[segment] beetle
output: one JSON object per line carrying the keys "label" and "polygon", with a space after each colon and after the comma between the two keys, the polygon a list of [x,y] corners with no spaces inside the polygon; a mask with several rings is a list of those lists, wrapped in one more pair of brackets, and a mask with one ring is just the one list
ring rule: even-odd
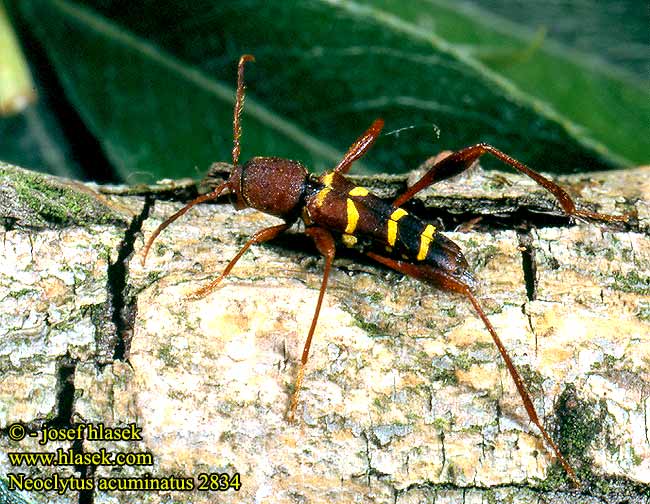
{"label": "beetle", "polygon": [[324,271],[316,307],[304,346],[287,417],[293,422],[311,345],[336,251],[336,242],[358,250],[387,267],[446,291],[459,293],[467,298],[490,334],[513,380],[530,419],[536,426],[575,485],[580,485],[576,474],[542,424],[524,382],[497,333],[474,294],[477,283],[459,246],[439,232],[433,224],[404,209],[403,205],[424,188],[459,174],[471,167],[482,155],[489,154],[529,177],[551,193],[567,216],[610,222],[628,220],[629,215],[609,215],[576,208],[574,201],[563,188],[515,159],[488,144],[480,143],[426,162],[426,172],[420,179],[392,202],[387,202],[344,177],[354,162],[363,156],[379,136],[384,124],[383,119],[377,119],[349,148],[339,163],[331,170],[319,176],[312,174],[298,161],[275,157],[255,157],[243,164],[239,164],[241,129],[240,119],[245,96],[244,69],[246,63],[255,60],[252,55],[242,55],[239,61],[233,124],[232,170],[228,179],[209,193],[197,197],[160,224],[149,238],[143,250],[142,263],[144,267],[148,252],[159,233],[197,204],[216,199],[227,190],[235,197],[234,205],[238,209],[249,207],[283,219],[284,223],[263,229],[255,233],[230,261],[218,277],[192,294],[190,298],[200,298],[215,290],[251,245],[269,241],[286,231],[300,218],[304,223],[306,234],[312,238],[319,252],[325,259]]}

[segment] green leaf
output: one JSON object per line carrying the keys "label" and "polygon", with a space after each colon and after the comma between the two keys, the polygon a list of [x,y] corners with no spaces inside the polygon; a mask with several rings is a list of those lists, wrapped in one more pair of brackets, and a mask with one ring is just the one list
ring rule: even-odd
{"label": "green leaf", "polygon": [[[229,87],[150,45],[144,39],[135,37],[99,16],[66,2],[31,2],[26,13],[50,54],[61,76],[64,88],[91,130],[98,136],[107,155],[123,179],[132,182],[170,177],[199,176],[213,159],[229,159],[231,150],[233,92]],[[249,144],[260,152],[279,147],[280,155],[298,154],[308,160],[312,157],[329,158],[332,162],[339,157],[338,153],[250,99],[247,104],[248,120],[244,127],[253,131]]]}
{"label": "green leaf", "polygon": [[[548,38],[545,33],[559,24],[571,26],[573,34],[585,26],[592,30],[597,22],[600,29],[597,40],[592,35],[591,44],[599,41],[612,47],[617,44],[611,33],[622,32],[620,25],[616,31],[611,28],[611,16],[605,18],[606,2],[584,2],[579,6],[571,2],[549,6],[548,2],[537,4],[528,2],[525,16],[536,16],[538,29],[529,29],[489,13],[478,7],[445,0],[429,0],[428,16],[424,19],[415,12],[407,12],[400,5],[399,14],[404,18],[409,16],[413,23],[425,24],[428,19],[436,34],[465,54],[479,60],[533,98],[537,99],[541,106],[550,107],[582,129],[581,136],[592,139],[637,164],[647,163],[650,158],[650,82],[599,58],[599,53],[586,54],[573,50]],[[573,15],[582,17],[567,18],[571,9],[579,9]],[[642,16],[639,20],[647,34],[646,21]],[[505,6],[506,2],[493,2],[492,7]],[[394,7],[394,2],[384,1],[386,8]],[[563,23],[557,23],[557,18],[564,13]],[[628,26],[634,27],[634,20],[629,20]],[[524,12],[520,12],[519,18],[524,18]]]}
{"label": "green leaf", "polygon": [[[121,176],[131,182],[179,176],[200,176],[211,161],[229,160],[232,143],[232,109],[236,61],[241,53],[254,53],[258,62],[246,68],[248,94],[243,125],[242,160],[254,155],[275,155],[299,159],[316,171],[331,167],[339,156],[377,116],[385,118],[387,131],[411,128],[382,138],[363,161],[371,170],[393,172],[413,168],[442,149],[455,149],[485,140],[542,171],[583,171],[648,160],[648,148],[641,141],[639,117],[648,117],[648,92],[598,67],[590,70],[542,46],[533,53],[543,64],[488,66],[479,62],[470,35],[485,28],[498,46],[508,38],[499,29],[489,30],[466,14],[441,2],[412,2],[311,0],[299,2],[249,0],[232,2],[86,1],[87,7],[60,0],[29,0],[21,3],[22,13],[48,53],[69,98]],[[597,100],[585,90],[597,84],[605,87],[607,99]],[[616,99],[635,111],[617,122]],[[516,56],[531,44],[519,38],[510,44]],[[570,85],[572,108],[561,102],[561,87]],[[556,84],[552,68],[570,79]],[[575,100],[586,95],[591,109]]]}
{"label": "green leaf", "polygon": [[59,145],[65,143],[54,141],[48,131],[57,129],[47,127],[57,124],[42,103],[36,104],[37,98],[33,80],[4,5],[0,1],[0,158],[10,162],[22,163],[35,169],[51,172],[64,176],[73,177],[77,174],[74,163],[67,161]]}
{"label": "green leaf", "polygon": [[31,167],[31,169],[70,178],[78,178],[83,174],[78,163],[71,154],[69,145],[61,131],[61,122],[51,108],[47,93],[40,92],[37,97],[38,74],[34,83],[23,53],[19,45],[8,13],[0,0],[0,160]]}
{"label": "green leaf", "polygon": [[[474,45],[484,46],[490,42],[489,38],[494,31],[500,39],[506,34],[511,39],[529,40],[539,33],[544,33],[544,41],[550,43],[550,47],[544,46],[544,50],[555,51],[580,61],[588,73],[592,62],[607,63],[612,71],[647,87],[649,76],[647,6],[644,2],[613,0],[590,0],[555,2],[544,0],[513,1],[509,0],[462,0],[451,4],[454,9],[459,10],[467,18],[478,21]],[[450,6],[449,0],[432,0],[440,4]]]}
{"label": "green leaf", "polygon": [[30,73],[22,52],[19,47],[13,30],[9,22],[4,5],[0,2],[0,52],[3,56],[0,60],[0,116],[11,115],[18,112],[35,100],[34,88]]}

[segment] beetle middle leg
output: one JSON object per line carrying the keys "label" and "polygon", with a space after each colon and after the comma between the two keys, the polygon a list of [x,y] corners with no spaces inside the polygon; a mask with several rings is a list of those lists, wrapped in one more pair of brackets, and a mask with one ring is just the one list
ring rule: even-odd
{"label": "beetle middle leg", "polygon": [[292,396],[288,416],[288,421],[293,422],[303,379],[305,366],[308,360],[310,347],[322,304],[328,281],[329,274],[336,250],[335,241],[332,235],[327,229],[315,226],[305,228],[305,233],[313,239],[316,246],[321,255],[325,257],[325,263],[321,286],[315,311],[305,344],[303,350],[301,361]]}

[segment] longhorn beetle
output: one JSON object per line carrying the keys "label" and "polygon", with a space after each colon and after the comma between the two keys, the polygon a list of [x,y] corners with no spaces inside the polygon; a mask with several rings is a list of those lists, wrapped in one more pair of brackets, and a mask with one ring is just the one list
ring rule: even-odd
{"label": "longhorn beetle", "polygon": [[580,485],[577,476],[541,423],[522,378],[474,294],[476,282],[459,247],[437,231],[435,226],[404,210],[401,206],[424,188],[465,171],[482,155],[488,153],[531,178],[551,193],[568,216],[605,221],[628,221],[628,215],[616,216],[577,209],[573,201],[564,189],[491,145],[481,143],[457,151],[440,160],[426,162],[428,170],[420,179],[390,204],[344,177],[354,162],[363,156],[379,136],[384,122],[378,118],[350,147],[336,167],[320,176],[309,174],[306,168],[297,161],[274,157],[254,157],[243,165],[239,164],[241,128],[240,120],[244,99],[244,65],[255,58],[250,55],[242,55],[238,65],[238,76],[233,125],[234,141],[232,152],[233,168],[229,178],[210,193],[197,197],[162,223],[151,235],[144,248],[142,260],[143,267],[151,246],[161,231],[197,204],[216,199],[226,190],[235,196],[235,209],[249,207],[282,218],[285,223],[260,230],[250,238],[217,278],[190,296],[199,299],[217,288],[250,246],[271,240],[290,228],[299,218],[304,221],[305,233],[313,239],[318,250],[325,258],[324,272],[316,306],[303,351],[288,414],[289,421],[293,421],[311,345],[335,253],[337,239],[347,247],[357,248],[371,258],[394,270],[431,284],[442,290],[460,293],[468,299],[493,339],[517,388],[530,419],[537,427],[575,485]]}

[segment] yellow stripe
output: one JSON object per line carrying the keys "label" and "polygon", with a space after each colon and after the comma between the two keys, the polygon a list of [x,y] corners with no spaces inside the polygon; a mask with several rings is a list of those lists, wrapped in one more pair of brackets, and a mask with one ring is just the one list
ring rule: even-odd
{"label": "yellow stripe", "polygon": [[315,205],[318,207],[322,206],[323,203],[325,199],[329,193],[332,189],[328,187],[327,187],[319,191],[319,192],[316,196],[315,201]]}
{"label": "yellow stripe", "polygon": [[331,186],[333,181],[334,173],[332,172],[333,173],[328,173],[322,176],[321,178],[321,182],[326,186]]}
{"label": "yellow stripe", "polygon": [[390,219],[396,221],[397,221],[403,217],[403,216],[408,215],[407,211],[401,208],[398,208],[391,214]]}
{"label": "yellow stripe", "polygon": [[423,235],[430,239],[430,240],[433,239],[433,234],[434,236],[436,229],[434,225],[428,224],[422,234]]}
{"label": "yellow stripe", "polygon": [[357,239],[355,236],[347,234],[343,234],[342,236],[342,240],[344,244],[348,247],[352,247],[357,243]]}
{"label": "yellow stripe", "polygon": [[358,186],[349,191],[349,195],[352,196],[358,196],[363,197],[368,195],[369,193],[368,189]]}
{"label": "yellow stripe", "polygon": [[417,260],[421,261],[425,259],[428,253],[431,241],[435,232],[435,228],[432,224],[428,224],[420,236],[420,248],[417,256]]}
{"label": "yellow stripe", "polygon": [[349,234],[353,234],[355,230],[358,223],[359,215],[358,211],[354,202],[354,201],[348,198],[347,201],[347,225],[345,231],[345,233]]}
{"label": "yellow stripe", "polygon": [[388,235],[387,239],[390,246],[393,246],[395,243],[397,235],[397,227],[398,229],[397,221],[409,213],[404,210],[399,208],[392,213],[388,222]]}
{"label": "yellow stripe", "polygon": [[389,220],[388,223],[388,235],[387,239],[390,246],[394,246],[395,244],[396,239],[397,235],[397,222],[393,221],[394,220]]}

